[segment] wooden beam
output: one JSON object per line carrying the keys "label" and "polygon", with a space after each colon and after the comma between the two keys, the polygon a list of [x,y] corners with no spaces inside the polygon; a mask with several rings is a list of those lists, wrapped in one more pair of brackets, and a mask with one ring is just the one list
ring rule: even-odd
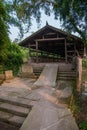
{"label": "wooden beam", "polygon": [[61,40],[65,40],[65,38],[47,38],[43,39],[38,39],[34,40],[39,42],[40,41],[50,41]]}
{"label": "wooden beam", "polygon": [[36,44],[32,44],[30,45],[28,46],[30,47],[36,47]]}

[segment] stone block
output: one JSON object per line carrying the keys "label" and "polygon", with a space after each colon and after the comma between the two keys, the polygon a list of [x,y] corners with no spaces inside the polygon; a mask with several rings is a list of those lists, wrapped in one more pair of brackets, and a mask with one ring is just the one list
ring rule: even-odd
{"label": "stone block", "polygon": [[5,78],[6,80],[14,78],[13,77],[13,71],[12,70],[9,70],[5,71]]}
{"label": "stone block", "polygon": [[23,64],[22,67],[22,72],[25,72],[26,74],[26,72],[31,74],[32,72],[33,74],[33,70],[32,66],[31,66],[28,64]]}

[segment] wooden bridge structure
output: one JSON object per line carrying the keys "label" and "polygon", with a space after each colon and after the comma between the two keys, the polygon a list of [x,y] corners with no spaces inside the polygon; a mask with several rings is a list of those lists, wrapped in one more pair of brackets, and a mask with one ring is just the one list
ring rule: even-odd
{"label": "wooden bridge structure", "polygon": [[46,62],[44,63],[57,62],[71,62],[74,54],[76,53],[81,57],[83,57],[84,53],[84,44],[83,44],[81,39],[78,37],[65,32],[61,30],[51,26],[47,24],[47,25],[31,35],[31,36],[28,37],[19,43],[19,45],[25,47],[29,48],[29,51],[30,61],[34,63],[42,63]]}

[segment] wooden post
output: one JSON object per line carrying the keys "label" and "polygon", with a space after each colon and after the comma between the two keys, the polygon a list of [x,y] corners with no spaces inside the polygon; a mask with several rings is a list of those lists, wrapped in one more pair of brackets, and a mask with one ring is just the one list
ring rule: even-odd
{"label": "wooden post", "polygon": [[36,61],[38,64],[38,42],[36,40],[36,52],[37,50],[36,55]]}
{"label": "wooden post", "polygon": [[67,47],[66,38],[65,41],[65,61],[67,64]]}

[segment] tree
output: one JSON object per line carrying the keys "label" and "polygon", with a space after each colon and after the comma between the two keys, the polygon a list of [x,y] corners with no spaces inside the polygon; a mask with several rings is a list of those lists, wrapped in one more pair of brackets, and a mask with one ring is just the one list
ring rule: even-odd
{"label": "tree", "polygon": [[[71,1],[67,0],[66,1],[64,0],[59,0],[61,1],[55,0],[58,1],[58,4],[54,5],[53,9],[54,9],[55,16],[58,18],[58,16],[61,18],[59,19],[63,21],[63,27],[69,32],[77,32],[80,36],[85,44],[86,42],[87,44],[87,28],[86,30],[87,26],[87,14],[86,16],[87,8],[87,2],[82,0],[78,1],[80,0],[69,0]],[[57,15],[58,13],[59,15]]]}
{"label": "tree", "polygon": [[11,25],[12,24],[18,27],[20,31],[22,37],[25,32],[29,31],[29,29],[32,23],[32,19],[35,18],[38,24],[39,22],[40,24],[41,12],[43,9],[46,15],[50,15],[53,11],[55,18],[56,19],[60,19],[62,21],[64,29],[71,33],[72,32],[77,32],[82,39],[84,43],[87,43],[87,14],[86,16],[87,8],[87,4],[86,0],[82,1],[84,0],[37,0],[39,1],[35,0],[2,0],[5,6],[5,8],[7,11],[9,17],[8,18],[6,22]]}
{"label": "tree", "polygon": [[7,17],[7,16],[4,6],[2,2],[0,2],[0,63],[4,63],[2,62],[6,59],[7,55],[7,49],[8,45],[10,42],[8,35],[8,33],[6,32],[8,32],[6,23],[5,22],[5,21]]}
{"label": "tree", "polygon": [[[32,22],[32,18],[35,18],[38,23],[40,22],[41,15],[41,11],[44,10],[46,15],[50,15],[52,11],[53,13],[54,11],[54,15],[56,19],[60,19],[63,23],[63,27],[69,32],[77,32],[83,40],[84,43],[87,43],[87,25],[87,14],[86,16],[87,8],[87,2],[82,0],[37,0],[14,0],[7,5],[11,7],[10,8],[11,13],[14,12],[15,16],[14,16],[17,20],[20,26],[20,28],[23,35],[23,27],[27,26],[25,30],[28,31],[30,26],[31,26]],[[12,14],[11,15],[12,17]]]}

